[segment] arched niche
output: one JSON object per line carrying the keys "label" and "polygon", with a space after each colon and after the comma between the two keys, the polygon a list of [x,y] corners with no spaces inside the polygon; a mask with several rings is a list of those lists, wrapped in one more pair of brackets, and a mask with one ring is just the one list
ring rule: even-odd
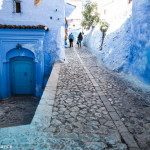
{"label": "arched niche", "polygon": [[7,52],[6,57],[6,59],[8,62],[11,58],[16,57],[28,57],[33,59],[34,61],[35,57],[35,56],[33,52],[29,50],[24,48],[20,49],[15,49],[17,48],[13,49]]}
{"label": "arched niche", "polygon": [[[33,60],[34,70],[35,74],[37,71],[37,62],[35,60],[35,56],[33,52],[27,49],[23,48],[19,49],[15,48],[10,50],[6,53],[6,58],[5,56],[6,60],[3,63],[2,75],[1,79],[2,77],[2,85],[5,85],[2,88],[2,97],[5,98],[10,97],[12,94],[11,79],[10,80],[11,72],[10,73],[11,66],[11,60],[17,58],[17,59],[30,58]],[[35,75],[35,81],[38,81],[37,77]]]}

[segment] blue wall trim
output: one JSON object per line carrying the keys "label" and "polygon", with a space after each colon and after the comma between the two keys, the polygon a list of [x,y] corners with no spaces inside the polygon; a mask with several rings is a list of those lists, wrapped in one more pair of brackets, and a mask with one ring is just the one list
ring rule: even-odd
{"label": "blue wall trim", "polygon": [[[10,59],[15,58],[24,58],[22,57],[32,58],[34,63],[35,81],[35,93],[34,91],[35,96],[40,97],[42,94],[42,90],[44,83],[44,53],[43,42],[45,34],[45,30],[41,31],[42,30],[31,31],[33,30],[25,30],[7,29],[1,29],[0,32],[1,33],[0,36],[0,51],[1,55],[0,56],[0,79],[1,77],[0,84],[0,99],[6,98],[11,96],[10,75]],[[20,44],[22,48],[20,49],[16,49],[16,45],[19,43]],[[5,34],[2,33],[4,32]]]}

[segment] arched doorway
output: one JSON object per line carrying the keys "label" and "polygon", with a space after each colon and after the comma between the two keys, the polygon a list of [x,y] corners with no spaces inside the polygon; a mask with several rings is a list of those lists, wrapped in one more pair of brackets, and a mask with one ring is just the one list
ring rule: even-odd
{"label": "arched doorway", "polygon": [[11,91],[13,95],[20,94],[34,94],[35,89],[33,88],[35,87],[34,84],[34,65],[33,60],[32,58],[24,57],[15,57],[10,60],[10,69],[11,85]]}

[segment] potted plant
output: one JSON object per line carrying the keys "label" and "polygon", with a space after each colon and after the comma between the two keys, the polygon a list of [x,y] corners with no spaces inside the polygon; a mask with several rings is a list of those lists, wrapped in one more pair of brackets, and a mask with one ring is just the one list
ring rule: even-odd
{"label": "potted plant", "polygon": [[108,24],[105,20],[101,20],[100,23],[100,30],[102,33],[102,38],[100,48],[100,52],[102,50],[104,39],[106,35],[106,33],[108,29]]}

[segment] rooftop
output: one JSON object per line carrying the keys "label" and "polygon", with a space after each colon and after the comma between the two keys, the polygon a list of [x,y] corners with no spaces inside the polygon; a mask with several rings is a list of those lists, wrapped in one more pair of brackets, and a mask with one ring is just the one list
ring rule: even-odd
{"label": "rooftop", "polygon": [[0,28],[4,28],[4,29],[8,28],[9,29],[43,29],[47,31],[49,31],[49,28],[43,25],[38,25],[36,26],[32,25],[34,26],[28,25],[5,25],[7,24],[4,25],[0,24]]}

